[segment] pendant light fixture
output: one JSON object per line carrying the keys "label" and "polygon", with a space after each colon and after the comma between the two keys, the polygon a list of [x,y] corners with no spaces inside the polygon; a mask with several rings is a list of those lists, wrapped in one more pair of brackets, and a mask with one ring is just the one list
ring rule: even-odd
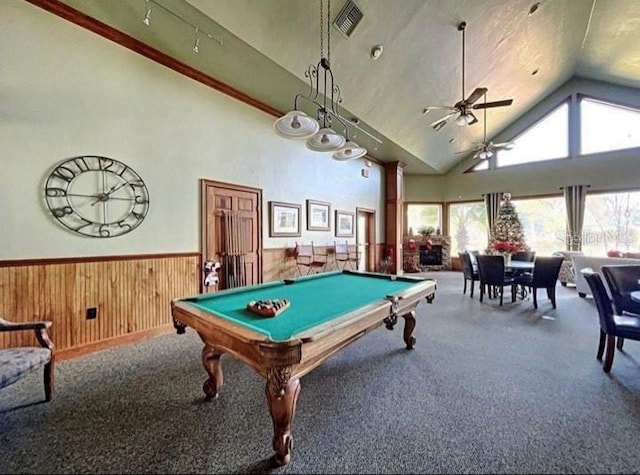
{"label": "pendant light fixture", "polygon": [[[311,64],[305,73],[305,77],[309,80],[310,91],[308,95],[297,94],[294,99],[294,109],[276,120],[273,126],[276,133],[281,137],[298,140],[306,140],[306,146],[311,150],[321,152],[333,152],[332,158],[342,161],[362,157],[367,153],[367,149],[360,146],[349,139],[349,128],[353,127],[364,133],[377,142],[381,144],[381,140],[344,118],[339,111],[339,105],[342,101],[340,86],[334,83],[334,78],[330,63],[330,0],[327,0],[327,10],[326,21],[324,14],[324,6],[325,0],[320,0],[320,61],[316,64]],[[315,109],[314,113],[315,117],[302,111],[299,105],[299,100],[309,102]],[[325,58],[324,43],[325,32],[327,39],[327,54]],[[335,130],[334,126],[339,127],[339,132]]]}

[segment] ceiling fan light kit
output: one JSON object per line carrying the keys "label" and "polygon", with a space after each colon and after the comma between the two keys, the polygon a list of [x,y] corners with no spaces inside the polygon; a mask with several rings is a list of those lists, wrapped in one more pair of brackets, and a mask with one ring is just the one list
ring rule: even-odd
{"label": "ceiling fan light kit", "polygon": [[478,158],[483,159],[481,160],[487,159],[493,156],[493,152],[490,150],[482,150],[477,153]]}
{"label": "ceiling fan light kit", "polygon": [[[349,138],[350,127],[352,127],[362,132],[381,145],[381,140],[357,125],[355,121],[349,121],[342,116],[339,111],[339,105],[342,101],[340,86],[334,83],[334,79],[330,64],[330,0],[327,3],[326,25],[323,10],[324,0],[320,0],[320,46],[321,60],[316,64],[311,64],[307,69],[304,76],[309,80],[310,91],[308,95],[295,94],[293,110],[276,120],[273,126],[274,130],[279,136],[290,139],[305,140],[308,149],[319,152],[335,152],[332,157],[337,160],[345,160],[358,158],[366,155],[367,149],[358,145]],[[305,101],[315,108],[315,118],[303,112],[298,106],[298,100]],[[325,27],[327,38],[327,56],[324,55],[324,41]],[[344,133],[338,133],[331,127],[335,124],[340,125]],[[382,54],[382,45],[378,45],[377,58]],[[371,56],[375,55],[372,49]]]}

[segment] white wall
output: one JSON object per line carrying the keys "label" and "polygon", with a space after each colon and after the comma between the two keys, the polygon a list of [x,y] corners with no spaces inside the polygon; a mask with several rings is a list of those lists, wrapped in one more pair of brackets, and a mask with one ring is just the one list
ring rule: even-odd
{"label": "white wall", "polygon": [[[20,0],[3,0],[0,18],[0,55],[3,64],[0,79],[0,169],[4,179],[0,188],[0,260],[198,251],[200,239],[199,178],[205,178],[263,189],[264,248],[292,247],[296,240],[312,240],[317,244],[333,244],[333,215],[331,232],[306,231],[305,199],[329,201],[333,209],[355,210],[356,206],[376,209],[378,241],[383,241],[384,171],[374,164],[367,179],[360,176],[364,161],[336,162],[328,155],[308,151],[303,143],[280,138],[272,132],[273,117],[170,70],[101,37]],[[127,163],[142,176],[149,188],[151,206],[145,221],[135,230],[118,238],[101,239],[81,237],[66,230],[48,214],[43,195],[43,184],[55,164],[78,155],[103,155]],[[268,202],[274,200],[302,204],[302,238],[268,238]]]}

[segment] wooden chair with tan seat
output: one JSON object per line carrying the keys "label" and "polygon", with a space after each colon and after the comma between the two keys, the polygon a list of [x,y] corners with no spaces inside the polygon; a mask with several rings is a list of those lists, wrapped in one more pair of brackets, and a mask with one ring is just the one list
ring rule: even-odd
{"label": "wooden chair with tan seat", "polygon": [[327,264],[327,254],[317,251],[312,241],[310,244],[300,244],[296,243],[296,265],[298,273],[302,276],[311,274],[312,273],[319,273],[324,271]]}
{"label": "wooden chair with tan seat", "polygon": [[359,244],[348,245],[349,253],[349,259],[350,267],[354,270],[358,270],[361,256],[361,250]]}
{"label": "wooden chair with tan seat", "polygon": [[336,263],[336,265],[339,270],[343,270],[348,267],[352,267],[351,262],[349,258],[349,246],[346,241],[343,243],[334,242],[334,256]]}

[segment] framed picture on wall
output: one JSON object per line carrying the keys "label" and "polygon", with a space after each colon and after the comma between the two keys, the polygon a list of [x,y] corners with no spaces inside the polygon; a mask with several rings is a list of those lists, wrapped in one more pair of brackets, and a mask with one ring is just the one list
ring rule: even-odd
{"label": "framed picture on wall", "polygon": [[354,231],[355,213],[346,211],[336,210],[335,215],[335,237],[354,237]]}
{"label": "framed picture on wall", "polygon": [[269,204],[270,230],[270,237],[297,237],[301,236],[300,219],[301,209],[301,205],[297,204],[271,201]]}
{"label": "framed picture on wall", "polygon": [[330,231],[330,221],[331,207],[330,203],[307,199],[307,230],[320,231]]}

